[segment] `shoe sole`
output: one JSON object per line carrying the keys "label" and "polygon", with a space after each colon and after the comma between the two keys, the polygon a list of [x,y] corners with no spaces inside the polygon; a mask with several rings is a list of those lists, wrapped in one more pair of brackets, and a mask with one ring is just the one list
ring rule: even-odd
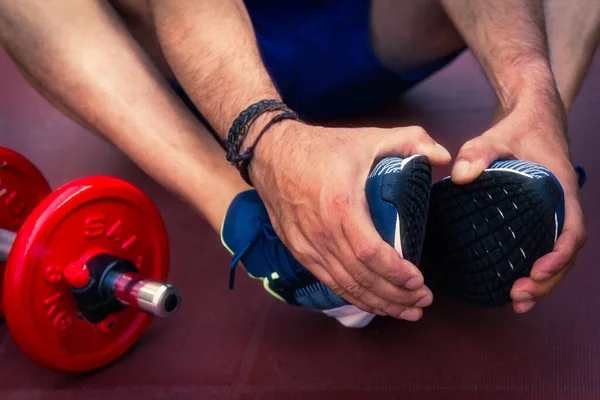
{"label": "shoe sole", "polygon": [[522,173],[505,170],[486,170],[476,181],[465,185],[457,185],[447,178],[433,186],[426,237],[424,243],[422,268],[426,284],[436,293],[467,301],[477,306],[498,307],[511,303],[510,292],[513,284],[517,279],[528,276],[535,261],[552,250],[558,233],[558,222],[556,211],[562,200],[562,192],[552,177],[534,179]]}
{"label": "shoe sole", "polygon": [[381,189],[381,199],[393,205],[397,212],[395,233],[393,246],[403,258],[418,266],[420,262],[424,240],[428,215],[432,181],[431,174],[431,167],[426,156],[415,155],[404,160],[401,165],[402,174],[388,174],[384,176]]}

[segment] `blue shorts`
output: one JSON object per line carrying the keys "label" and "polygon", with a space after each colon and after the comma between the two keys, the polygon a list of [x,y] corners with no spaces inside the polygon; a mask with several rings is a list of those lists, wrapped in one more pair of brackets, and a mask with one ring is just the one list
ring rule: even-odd
{"label": "blue shorts", "polygon": [[[399,74],[383,66],[372,50],[370,40],[370,0],[303,0],[293,1],[271,0],[245,0],[246,5],[253,23],[263,61],[286,104],[300,114],[303,119],[324,119],[365,113],[396,100],[400,93],[410,88],[452,61],[460,52],[452,54],[424,68],[408,73]],[[181,88],[175,87],[186,102],[191,105]]]}

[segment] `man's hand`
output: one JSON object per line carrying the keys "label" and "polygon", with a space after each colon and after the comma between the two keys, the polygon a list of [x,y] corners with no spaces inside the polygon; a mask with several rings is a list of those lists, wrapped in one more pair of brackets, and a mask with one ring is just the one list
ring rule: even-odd
{"label": "man's hand", "polygon": [[552,252],[541,258],[534,264],[529,278],[523,278],[515,283],[511,292],[515,311],[523,313],[528,311],[557,285],[574,263],[578,251],[584,244],[586,237],[582,212],[578,199],[577,179],[570,161],[565,129],[565,113],[572,99],[561,99],[552,70],[545,28],[545,14],[542,0],[523,1],[519,0],[441,0],[444,7],[485,71],[498,99],[497,118],[506,117],[481,136],[466,143],[458,154],[451,178],[457,183],[466,183],[475,179],[490,163],[499,158],[516,158],[540,163],[551,170],[557,177],[564,188],[566,205],[565,224]]}
{"label": "man's hand", "polygon": [[544,296],[554,289],[575,263],[577,254],[586,241],[586,233],[583,215],[579,202],[577,177],[573,166],[570,162],[568,146],[564,129],[563,112],[547,103],[543,104],[530,103],[518,106],[503,119],[503,110],[499,107],[494,117],[500,121],[482,135],[466,143],[457,157],[452,173],[452,180],[461,185],[474,180],[489,164],[498,159],[514,158],[536,162],[545,166],[556,175],[564,189],[566,210],[565,221],[562,233],[555,244],[554,250],[535,262],[529,277],[519,279],[513,286],[511,293],[514,310],[519,313],[527,313]]}
{"label": "man's hand", "polygon": [[254,158],[250,165],[250,176],[266,206],[275,230],[281,239],[300,262],[327,286],[364,311],[415,321],[422,317],[422,308],[432,304],[432,294],[424,285],[423,276],[415,266],[400,257],[396,251],[381,238],[370,217],[365,191],[366,178],[378,160],[386,156],[408,156],[414,154],[426,155],[433,165],[447,164],[451,158],[448,152],[418,127],[391,129],[334,129],[307,125],[297,122],[283,122],[269,131],[258,144]]}
{"label": "man's hand", "polygon": [[[365,193],[366,178],[377,159],[388,155],[403,156],[419,153],[428,156],[433,164],[448,163],[451,156],[419,128],[386,130],[378,129],[329,129],[285,121],[274,125],[259,142],[249,170],[251,179],[265,204],[276,232],[297,259],[320,280],[363,310],[413,320],[421,318],[421,308],[430,304],[433,299],[429,290],[423,287],[423,278],[416,267],[401,259],[396,251],[380,237],[369,215]],[[248,106],[264,99],[281,99],[262,62],[250,18],[242,0],[170,1],[149,1],[160,44],[174,73],[194,103],[221,138],[225,138],[235,117]],[[249,145],[268,119],[267,113],[256,119],[244,143]]]}

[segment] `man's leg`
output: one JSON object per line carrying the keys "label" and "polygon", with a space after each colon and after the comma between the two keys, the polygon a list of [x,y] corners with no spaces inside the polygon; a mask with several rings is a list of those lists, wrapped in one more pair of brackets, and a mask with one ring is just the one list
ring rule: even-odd
{"label": "man's leg", "polygon": [[33,1],[0,1],[0,42],[31,84],[56,107],[85,127],[115,144],[156,180],[187,201],[208,220],[213,228],[218,231],[228,205],[236,194],[248,187],[233,167],[225,160],[223,150],[174,93],[161,73],[169,73],[156,65],[140,47],[108,2],[73,2],[56,0],[50,3],[41,3]]}
{"label": "man's leg", "polygon": [[371,26],[371,41],[374,52],[385,66],[401,74],[419,69],[427,66],[466,47],[462,38],[446,14],[439,0],[372,0],[370,20]]}
{"label": "man's leg", "polygon": [[[399,73],[409,72],[426,66],[465,47],[464,41],[446,14],[439,0],[378,0],[371,3],[371,29],[373,50],[385,66]],[[560,93],[568,113],[581,85],[600,39],[600,9],[596,0],[575,0],[566,2],[561,0],[544,0],[546,12],[546,22],[552,66]]]}
{"label": "man's leg", "polygon": [[558,88],[568,113],[577,95],[585,77],[590,64],[600,41],[600,7],[597,0],[545,0],[546,21],[552,66]]}

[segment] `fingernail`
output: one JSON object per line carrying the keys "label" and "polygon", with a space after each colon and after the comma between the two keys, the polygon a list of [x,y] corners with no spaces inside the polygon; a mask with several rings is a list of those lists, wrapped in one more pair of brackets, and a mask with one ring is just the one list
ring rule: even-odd
{"label": "fingernail", "polygon": [[416,303],[415,306],[421,308],[430,306],[432,303],[433,299],[432,295],[428,294]]}
{"label": "fingernail", "polygon": [[416,308],[410,308],[400,313],[400,318],[405,320],[412,321],[416,321],[421,317],[421,313],[420,309]]}
{"label": "fingernail", "polygon": [[530,293],[525,291],[517,291],[514,296],[513,300],[516,301],[526,301],[533,300],[534,296]]}
{"label": "fingernail", "polygon": [[540,272],[535,275],[535,280],[539,281],[543,281],[547,280],[553,276],[549,273],[545,272]]}
{"label": "fingernail", "polygon": [[535,305],[535,302],[533,301],[526,301],[522,303],[520,303],[518,304],[516,308],[517,308],[517,312],[522,313],[526,313],[532,309]]}
{"label": "fingernail", "polygon": [[465,160],[460,160],[455,163],[455,165],[453,169],[453,175],[462,176],[468,175],[470,171],[471,167],[471,163]]}
{"label": "fingernail", "polygon": [[407,281],[405,285],[404,285],[406,289],[413,290],[415,290],[419,288],[423,285],[423,278],[419,276],[415,276]]}

